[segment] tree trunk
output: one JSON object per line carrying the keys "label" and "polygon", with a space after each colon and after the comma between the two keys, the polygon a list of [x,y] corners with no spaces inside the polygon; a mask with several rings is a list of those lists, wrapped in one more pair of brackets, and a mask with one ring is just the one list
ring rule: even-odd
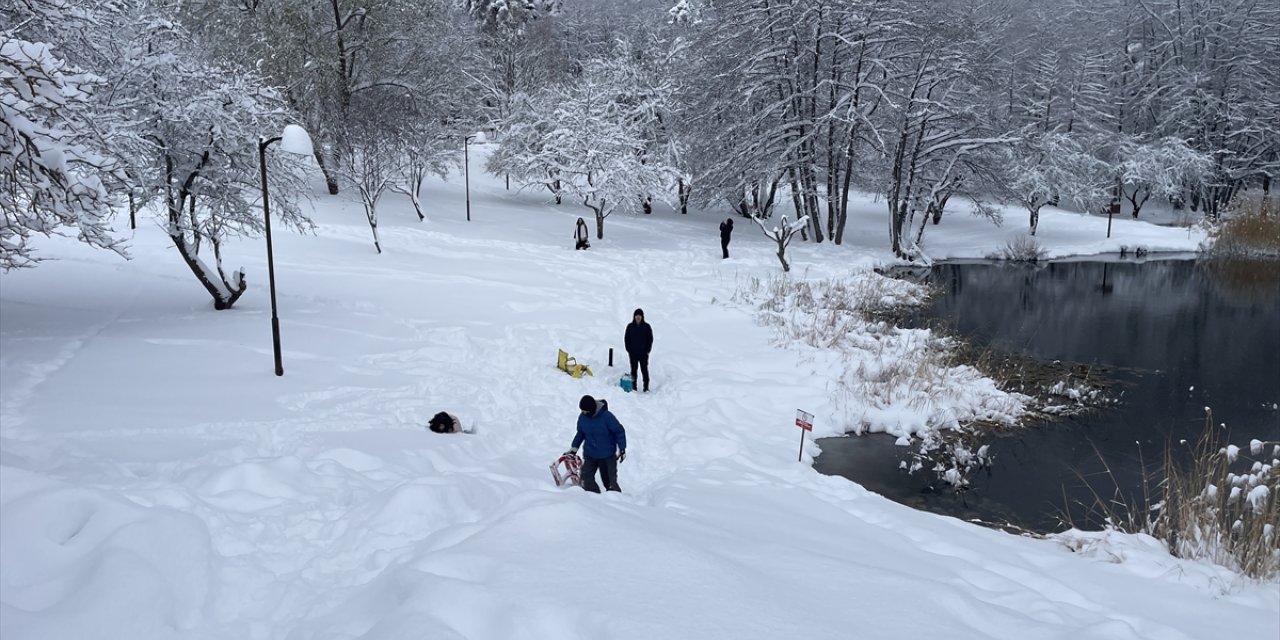
{"label": "tree trunk", "polygon": [[[803,190],[799,183],[795,167],[789,167],[787,170],[791,187],[793,206],[797,219],[804,214],[805,208]],[[802,240],[808,241],[808,225],[804,225],[800,231]]]}
{"label": "tree trunk", "polygon": [[1126,193],[1122,190],[1121,192],[1125,199],[1130,202],[1132,211],[1131,212],[1133,219],[1138,219],[1140,210],[1149,196],[1149,189],[1146,197],[1142,197],[1143,187],[1139,186],[1135,186],[1132,193]]}
{"label": "tree trunk", "polygon": [[943,194],[930,204],[929,209],[929,214],[932,224],[939,225],[947,203],[952,193],[949,189],[945,194]]}
{"label": "tree trunk", "polygon": [[185,236],[181,234],[170,234],[171,240],[185,262],[213,299],[215,310],[221,310],[230,309],[247,288],[247,282],[242,272],[236,272],[236,278],[237,282],[234,286],[218,277],[218,282],[214,281],[215,276],[199,259],[197,254],[191,252]]}
{"label": "tree trunk", "polygon": [[1029,208],[1030,220],[1030,235],[1035,236],[1037,231],[1038,225],[1040,206],[1037,206]]}
{"label": "tree trunk", "polygon": [[596,221],[597,233],[597,239],[602,240],[603,238],[604,220],[607,215],[605,212],[605,203],[602,199],[598,207],[590,204],[590,197],[584,197],[583,204],[587,207],[592,210]]}
{"label": "tree trunk", "polygon": [[421,185],[424,180],[426,171],[425,167],[420,166],[416,166],[411,169],[410,188],[410,198],[420,222],[426,219],[422,211],[421,205],[420,194]]}
{"label": "tree trunk", "polygon": [[330,171],[324,157],[322,150],[318,147],[314,149],[313,154],[321,171],[325,178],[327,189],[330,195],[336,195],[340,192],[337,177],[334,173]]}
{"label": "tree trunk", "polygon": [[377,218],[376,207],[381,194],[374,194],[371,190],[361,187],[362,201],[371,230],[376,251],[381,254],[380,240],[377,228]]}
{"label": "tree trunk", "polygon": [[[837,215],[837,222],[833,240],[836,245],[842,244],[843,237],[847,222],[849,195],[851,187],[851,182],[853,155],[855,147],[852,139],[846,152],[845,165],[840,191],[840,200]],[[851,137],[854,132],[850,131]]]}
{"label": "tree trunk", "polygon": [[825,239],[822,229],[822,222],[819,210],[817,188],[817,180],[813,164],[811,163],[802,168],[801,175],[806,191],[804,201],[806,209],[801,215],[809,216],[809,225],[812,230],[814,243],[822,243]]}
{"label": "tree trunk", "polygon": [[375,249],[378,254],[381,254],[380,239],[378,234],[376,214],[371,211],[367,205],[366,207],[366,211],[373,238]]}

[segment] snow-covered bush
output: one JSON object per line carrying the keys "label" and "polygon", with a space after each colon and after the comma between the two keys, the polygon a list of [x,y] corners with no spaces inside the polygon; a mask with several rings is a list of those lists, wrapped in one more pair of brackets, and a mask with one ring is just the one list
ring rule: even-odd
{"label": "snow-covered bush", "polygon": [[988,256],[992,259],[1022,262],[1036,263],[1044,259],[1047,253],[1046,249],[1032,235],[1018,235],[1003,246],[998,253]]}

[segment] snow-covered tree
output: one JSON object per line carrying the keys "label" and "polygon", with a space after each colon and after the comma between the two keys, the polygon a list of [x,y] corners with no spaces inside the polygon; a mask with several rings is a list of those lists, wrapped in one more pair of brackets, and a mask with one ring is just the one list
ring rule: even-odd
{"label": "snow-covered tree", "polygon": [[530,23],[542,17],[553,16],[559,11],[561,0],[460,0],[466,10],[479,24],[482,29],[489,32],[513,32],[522,30]]}
{"label": "snow-covered tree", "polygon": [[[279,89],[315,140],[317,159],[326,173],[332,194],[339,189],[336,154],[350,143],[339,139],[345,129],[368,114],[358,112],[361,104],[386,104],[388,94],[407,99],[397,111],[377,114],[382,119],[398,119],[400,135],[411,135],[416,140],[436,139],[411,132],[416,123],[430,130],[445,125],[460,132],[474,129],[471,120],[481,97],[466,83],[466,59],[475,46],[469,18],[452,0],[272,0],[255,3],[251,8],[219,0],[184,0],[181,5],[183,19],[221,59],[256,68]],[[459,137],[449,136],[449,149],[457,149]]]}
{"label": "snow-covered tree", "polygon": [[566,72],[571,65],[564,52],[562,38],[554,22],[560,6],[559,0],[465,0],[469,14],[477,22],[478,36],[468,48],[463,64],[467,92],[475,97],[468,105],[477,127],[494,127],[502,135],[501,123],[516,115],[518,96],[532,94],[553,86]]}
{"label": "snow-covered tree", "polygon": [[702,0],[677,0],[667,12],[667,17],[668,21],[674,24],[687,25],[701,23],[704,3]]}
{"label": "snow-covered tree", "polygon": [[786,249],[797,234],[804,228],[809,221],[802,217],[793,222],[789,222],[787,216],[783,215],[779,223],[769,227],[765,220],[759,217],[753,217],[752,219],[767,237],[774,241],[777,246],[776,254],[785,273],[790,271],[790,265],[786,258]]}
{"label": "snow-covered tree", "polygon": [[[222,245],[228,238],[259,235],[263,227],[257,140],[280,133],[286,121],[282,101],[252,73],[214,63],[180,26],[140,2],[114,16],[110,35],[103,33],[93,54],[111,66],[104,74],[113,81],[112,90],[101,103],[104,116],[118,127],[112,142],[116,156],[121,159],[144,204],[152,203],[180,256],[213,298],[215,309],[229,309],[248,287],[242,270],[226,271],[222,261]],[[302,189],[295,165],[278,154],[267,154],[274,216],[288,226],[307,227],[310,223],[295,201]],[[213,251],[213,265],[208,264],[201,252],[206,245]]]}
{"label": "snow-covered tree", "polygon": [[106,143],[94,125],[92,95],[103,79],[67,65],[48,44],[31,42],[18,38],[11,32],[0,32],[0,213],[0,268],[5,270],[33,265],[38,259],[29,243],[32,233],[51,235],[72,228],[78,239],[93,246],[110,249],[123,254],[122,242],[112,236],[108,223],[112,204],[103,179],[118,167],[106,151]]}
{"label": "snow-covered tree", "polygon": [[614,65],[594,60],[587,65],[580,80],[566,89],[553,113],[555,128],[547,133],[545,146],[563,158],[563,164],[557,169],[564,191],[593,211],[597,226],[597,237],[603,239],[605,219],[616,210],[633,210],[641,206],[643,194],[667,194],[676,182],[679,172],[659,159],[644,155],[648,143],[644,130],[645,119],[636,112],[642,108],[621,98],[633,88],[626,84],[626,78],[613,74]]}
{"label": "snow-covered tree", "polygon": [[891,135],[887,142],[887,175],[883,181],[890,218],[890,245],[896,255],[912,260],[921,253],[910,232],[917,216],[922,216],[920,223],[940,213],[940,207],[976,155],[1014,140],[1014,135],[997,131],[981,98],[981,81],[973,76],[972,50],[964,46],[964,40],[954,40],[947,46],[938,45],[938,39],[926,32],[921,34],[908,53],[904,53],[899,79],[889,90],[887,113]]}
{"label": "snow-covered tree", "polygon": [[[68,63],[102,78],[102,88],[91,93],[71,91],[64,95],[58,121],[49,121],[50,112],[37,103],[21,109],[20,117],[50,129],[68,148],[61,154],[66,173],[81,181],[73,187],[82,233],[98,234],[101,212],[102,190],[127,196],[135,208],[151,206],[184,261],[213,298],[215,309],[230,308],[247,287],[242,270],[227,272],[222,263],[222,247],[227,238],[256,235],[263,227],[257,139],[278,133],[286,121],[283,105],[256,75],[212,60],[200,42],[148,0],[118,0],[107,3],[77,3],[66,0],[22,0],[18,8],[32,11],[28,14],[0,13],[7,34],[17,25],[46,41],[60,41],[58,50]],[[274,211],[285,225],[305,226],[309,224],[296,205],[299,181],[293,169],[271,153]],[[213,252],[212,265],[200,251],[206,246]],[[41,88],[42,99],[55,99],[55,93]],[[106,244],[112,242],[99,234],[92,242]],[[23,195],[13,201],[25,207]]]}
{"label": "snow-covered tree", "polygon": [[563,150],[554,145],[549,135],[561,127],[572,125],[559,121],[556,107],[559,103],[560,92],[546,90],[533,95],[517,95],[513,112],[497,125],[504,133],[500,143],[487,162],[487,170],[496,175],[508,175],[524,186],[541,186],[551,192],[557,205],[562,203],[564,171],[571,161]]}
{"label": "snow-covered tree", "polygon": [[430,142],[422,146],[415,144],[403,149],[404,156],[401,162],[401,177],[389,187],[394,191],[408,196],[420,221],[425,220],[421,198],[421,187],[429,174],[445,178],[447,174],[447,161],[454,154],[444,151],[442,144]]}
{"label": "snow-covered tree", "polygon": [[1204,179],[1210,175],[1212,166],[1209,157],[1193,149],[1180,139],[1165,138],[1150,142],[1141,142],[1126,136],[1118,146],[1117,152],[1121,160],[1116,168],[1123,197],[1130,202],[1133,217],[1137,218],[1142,207],[1153,195],[1159,198],[1177,198],[1188,189],[1199,189]]}
{"label": "snow-covered tree", "polygon": [[1025,208],[1029,215],[1029,233],[1034,237],[1038,228],[1040,210],[1047,204],[1065,199],[1087,209],[1105,197],[1108,180],[1107,166],[1083,146],[1079,138],[1064,134],[1051,133],[1030,136],[1011,145],[1003,165],[1001,192]]}
{"label": "snow-covered tree", "polygon": [[376,140],[370,135],[362,134],[360,129],[348,129],[342,139],[351,141],[349,146],[344,145],[339,154],[339,174],[358,189],[377,253],[382,253],[378,231],[378,207],[382,198],[401,176],[405,168],[404,163],[407,157],[400,146],[390,139]]}

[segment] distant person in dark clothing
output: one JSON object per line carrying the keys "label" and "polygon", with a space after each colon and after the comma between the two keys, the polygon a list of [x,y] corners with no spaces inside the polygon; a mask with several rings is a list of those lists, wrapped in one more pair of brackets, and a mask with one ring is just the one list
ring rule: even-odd
{"label": "distant person in dark clothing", "polygon": [[576,240],[576,244],[575,249],[580,250],[590,248],[589,239],[589,230],[587,224],[583,218],[579,217],[577,220],[574,236]]}
{"label": "distant person in dark clothing", "polygon": [[633,321],[627,325],[624,338],[625,348],[629,356],[631,380],[637,381],[637,367],[643,375],[643,392],[649,392],[650,383],[648,361],[653,342],[653,335],[651,327],[645,320],[643,309],[634,310]]}
{"label": "distant person in dark clothing", "polygon": [[723,258],[725,259],[729,258],[728,247],[733,229],[733,222],[732,218],[728,218],[719,225],[720,235],[723,254]]}
{"label": "distant person in dark clothing", "polygon": [[607,402],[585,394],[580,400],[579,407],[581,412],[577,420],[576,434],[567,455],[576,455],[579,446],[583,446],[583,463],[580,473],[582,487],[587,491],[599,493],[600,489],[596,482],[595,475],[598,469],[601,481],[607,491],[621,491],[617,482],[617,465],[625,459],[626,442],[625,429],[608,409]]}

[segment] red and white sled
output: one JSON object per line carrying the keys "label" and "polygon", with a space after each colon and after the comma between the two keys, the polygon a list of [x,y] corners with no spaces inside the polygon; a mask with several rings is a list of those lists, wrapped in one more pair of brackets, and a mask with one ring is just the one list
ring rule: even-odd
{"label": "red and white sled", "polygon": [[580,477],[580,470],[582,463],[582,459],[575,454],[565,453],[556,460],[550,467],[553,478],[557,486],[579,486],[581,482]]}

